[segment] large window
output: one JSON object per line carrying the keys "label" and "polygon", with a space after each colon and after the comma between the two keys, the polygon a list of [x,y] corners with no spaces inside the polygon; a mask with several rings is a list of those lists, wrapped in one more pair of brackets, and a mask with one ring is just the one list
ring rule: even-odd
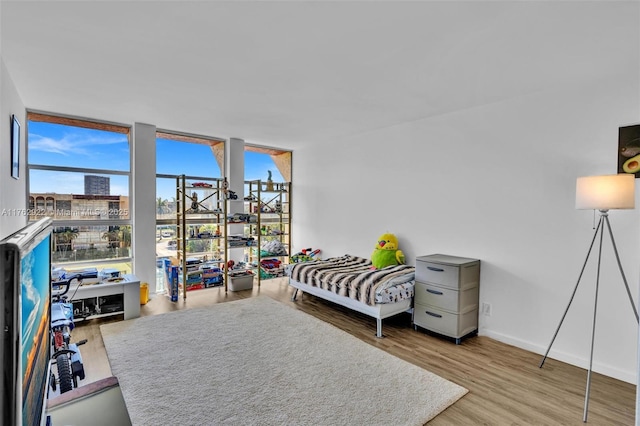
{"label": "large window", "polygon": [[[156,292],[166,292],[166,282],[163,265],[166,259],[177,261],[176,221],[177,176],[184,175],[188,181],[194,182],[224,178],[225,148],[224,140],[220,139],[158,131],[156,137],[156,251],[157,261]],[[291,182],[291,152],[255,146],[247,144],[245,148],[245,180],[267,180],[269,175],[274,182]],[[206,241],[190,241],[187,247],[187,254],[212,250],[203,246],[212,242]]]}
{"label": "large window", "polygon": [[28,124],[27,144],[29,180],[29,220],[36,220],[44,216],[53,217],[53,265],[72,271],[90,267],[98,269],[115,268],[124,273],[131,273],[131,241],[132,237],[130,206],[130,154],[129,127],[39,113],[29,112],[27,116]]}
{"label": "large window", "polygon": [[[224,141],[220,139],[158,131],[156,137],[156,255],[157,259],[156,292],[160,293],[166,291],[166,281],[164,275],[163,265],[164,259],[175,258],[177,245],[176,236],[176,189],[178,175],[185,175],[188,180],[195,181],[224,177]],[[200,247],[188,246],[188,252],[202,251]]]}

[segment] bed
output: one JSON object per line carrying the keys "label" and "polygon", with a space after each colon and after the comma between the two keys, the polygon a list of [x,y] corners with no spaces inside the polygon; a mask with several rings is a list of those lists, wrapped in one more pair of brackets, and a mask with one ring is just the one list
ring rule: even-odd
{"label": "bed", "polygon": [[382,337],[382,320],[406,311],[410,311],[413,301],[415,278],[415,267],[406,265],[390,266],[379,270],[373,269],[371,261],[364,258],[347,254],[347,255],[320,260],[289,265],[287,273],[289,277],[289,284],[296,289],[292,297],[292,301],[296,301],[298,290],[330,301],[375,318],[377,322],[376,337]]}

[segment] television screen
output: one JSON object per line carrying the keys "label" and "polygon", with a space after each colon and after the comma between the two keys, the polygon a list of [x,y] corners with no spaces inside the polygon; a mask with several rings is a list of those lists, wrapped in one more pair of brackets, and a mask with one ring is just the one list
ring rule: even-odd
{"label": "television screen", "polygon": [[2,357],[3,373],[2,419],[4,424],[35,426],[46,424],[45,407],[50,375],[51,255],[51,219],[46,218],[31,224],[0,242],[0,251],[2,258],[1,282],[3,295],[2,299],[4,313],[2,325],[4,329]]}

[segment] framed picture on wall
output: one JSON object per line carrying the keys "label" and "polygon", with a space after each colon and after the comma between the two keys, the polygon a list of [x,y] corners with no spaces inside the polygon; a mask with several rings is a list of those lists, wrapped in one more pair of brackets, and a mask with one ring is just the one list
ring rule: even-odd
{"label": "framed picture on wall", "polygon": [[12,114],[11,119],[11,176],[16,179],[20,178],[19,177],[19,164],[20,142],[20,124],[16,116]]}
{"label": "framed picture on wall", "polygon": [[640,178],[640,125],[632,125],[628,126],[619,127],[618,166],[618,173],[623,173],[634,174],[636,178]]}

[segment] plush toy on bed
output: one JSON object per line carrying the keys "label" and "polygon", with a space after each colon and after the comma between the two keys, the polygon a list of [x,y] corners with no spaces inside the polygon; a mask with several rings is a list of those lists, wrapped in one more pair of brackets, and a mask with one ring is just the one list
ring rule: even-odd
{"label": "plush toy on bed", "polygon": [[386,233],[380,236],[371,257],[372,264],[377,269],[381,269],[389,266],[403,264],[405,263],[405,257],[402,251],[398,249],[398,240],[394,234]]}

